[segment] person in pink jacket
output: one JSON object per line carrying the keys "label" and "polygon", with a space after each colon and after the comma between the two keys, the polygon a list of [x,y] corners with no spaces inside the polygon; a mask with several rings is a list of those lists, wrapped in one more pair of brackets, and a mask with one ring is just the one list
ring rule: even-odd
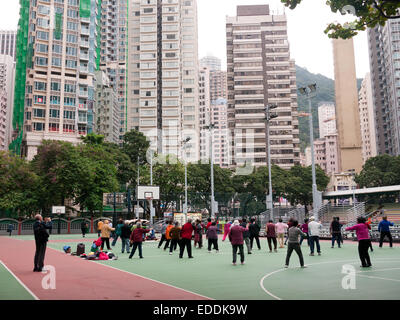
{"label": "person in pink jacket", "polygon": [[284,237],[285,233],[288,228],[288,225],[285,223],[282,222],[284,221],[280,218],[278,223],[274,226],[276,226],[276,232],[279,244],[280,244],[280,247],[278,248],[284,248]]}
{"label": "person in pink jacket", "polygon": [[359,244],[358,247],[359,256],[361,261],[361,267],[364,268],[368,268],[372,266],[369,255],[368,250],[370,246],[371,241],[370,240],[369,230],[364,217],[360,217],[356,220],[358,224],[353,226],[354,227],[349,227],[344,230],[349,231],[351,231],[355,230]]}
{"label": "person in pink jacket", "polygon": [[230,221],[224,225],[224,233],[222,241],[226,241],[225,240],[228,235],[230,229],[232,225],[232,221]]}

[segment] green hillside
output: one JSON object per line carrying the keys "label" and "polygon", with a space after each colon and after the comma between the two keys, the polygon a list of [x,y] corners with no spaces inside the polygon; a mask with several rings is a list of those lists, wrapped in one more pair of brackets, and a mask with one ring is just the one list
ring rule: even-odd
{"label": "green hillside", "polygon": [[[296,71],[297,87],[304,87],[315,82],[317,85],[317,91],[316,96],[312,100],[313,125],[314,129],[314,139],[319,138],[318,113],[318,107],[321,103],[326,102],[335,103],[335,95],[334,80],[320,74],[313,74],[306,69],[298,66],[296,66]],[[304,152],[305,147],[310,144],[309,129],[309,121],[308,117],[301,117],[299,120],[301,151]],[[306,98],[298,93],[298,102],[299,112],[308,112],[308,103]],[[357,79],[358,88],[362,87],[361,86],[362,79]]]}

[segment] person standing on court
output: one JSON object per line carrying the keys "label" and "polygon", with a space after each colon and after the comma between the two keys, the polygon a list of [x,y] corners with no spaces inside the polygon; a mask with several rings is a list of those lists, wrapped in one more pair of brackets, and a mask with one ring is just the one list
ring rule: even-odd
{"label": "person standing on court", "polygon": [[170,239],[171,237],[171,242],[169,248],[169,254],[172,255],[173,251],[175,251],[177,247],[177,245],[181,246],[180,242],[181,240],[181,229],[179,226],[179,222],[176,221],[174,226],[170,229],[169,234]]}
{"label": "person standing on court", "polygon": [[137,226],[133,231],[130,237],[130,242],[132,245],[132,250],[129,256],[129,259],[133,259],[132,258],[135,253],[136,249],[138,249],[140,259],[143,259],[142,248],[143,236],[144,234],[149,232],[151,230],[146,228],[147,229],[142,228],[142,225],[139,221],[136,226]]}
{"label": "person standing on court", "polygon": [[342,226],[339,222],[336,217],[333,217],[333,221],[331,223],[330,228],[330,232],[332,236],[332,244],[331,248],[334,248],[335,241],[337,241],[338,247],[339,248],[341,248],[341,230]]}
{"label": "person standing on court", "polygon": [[184,224],[181,230],[181,238],[182,238],[181,242],[179,258],[183,258],[184,251],[186,246],[189,258],[193,258],[192,253],[192,249],[191,242],[192,236],[194,229],[191,218],[187,220],[189,221],[185,224]]}
{"label": "person standing on court", "polygon": [[103,250],[105,242],[107,246],[108,251],[109,250],[111,250],[109,241],[111,234],[111,232],[115,230],[114,228],[110,227],[109,222],[108,220],[105,220],[102,226],[101,233],[101,238],[102,242],[101,246],[101,250]]}
{"label": "person standing on court", "polygon": [[[288,229],[292,227],[292,224],[294,220],[293,217],[291,217],[288,222],[287,225],[288,225]],[[288,233],[287,233],[284,244],[285,245],[287,244],[288,238],[289,237]]]}
{"label": "person standing on court", "polygon": [[370,239],[368,227],[366,223],[366,219],[364,217],[360,217],[356,219],[358,224],[351,227],[346,228],[345,230],[347,231],[351,231],[355,230],[357,235],[358,243],[359,241],[358,248],[359,255],[361,262],[361,267],[363,268],[367,268],[372,266],[370,259],[370,257],[368,251],[370,244]]}
{"label": "person standing on court", "polygon": [[228,234],[229,230],[232,225],[232,221],[227,222],[224,226],[224,233],[222,241],[226,241],[225,240]]}
{"label": "person standing on court", "polygon": [[[247,248],[248,254],[252,254],[252,249],[250,245],[250,233],[248,229],[247,218],[243,218],[242,222],[240,224],[243,228],[247,229],[247,230],[243,232],[243,237],[244,243],[245,243]],[[229,230],[228,233],[229,235]],[[232,225],[233,227],[233,224]]]}
{"label": "person standing on court", "polygon": [[300,246],[301,246],[304,239],[307,239],[307,245],[310,246],[309,236],[308,231],[308,225],[309,219],[305,218],[307,219],[304,219],[304,223],[301,226],[301,228],[302,232],[306,234],[306,237],[304,237],[302,236],[300,240]]}
{"label": "person standing on court", "polygon": [[124,253],[126,246],[126,251],[129,255],[130,251],[130,243],[131,229],[129,226],[129,222],[127,221],[126,220],[124,224],[121,228],[121,235],[122,247],[122,251],[120,252]]}
{"label": "person standing on court", "polygon": [[277,252],[277,246],[276,231],[276,227],[272,220],[269,220],[269,222],[266,226],[266,232],[269,249],[269,252],[272,252],[272,243],[270,242],[273,242],[274,246],[274,251]]}
{"label": "person standing on court", "polygon": [[218,245],[218,232],[216,224],[216,222],[212,222],[211,226],[208,228],[206,233],[208,241],[208,252],[211,253],[211,245],[215,249],[217,253],[219,252]]}
{"label": "person standing on court", "polygon": [[43,271],[45,254],[46,250],[47,242],[49,237],[49,233],[46,230],[48,227],[40,214],[35,216],[35,221],[33,227],[36,249],[34,259],[34,267],[33,272],[39,272]]}
{"label": "person standing on court", "polygon": [[81,229],[82,235],[84,238],[88,227],[88,226],[85,220],[83,220],[81,224]]}
{"label": "person standing on court", "polygon": [[236,266],[237,256],[237,251],[239,250],[241,262],[242,265],[245,264],[245,260],[243,244],[244,243],[243,234],[244,232],[248,231],[248,228],[245,228],[240,225],[238,220],[235,220],[232,226],[229,231],[228,236],[232,246],[233,259],[232,262],[233,265]]}
{"label": "person standing on court", "polygon": [[292,220],[292,226],[288,231],[288,246],[286,260],[285,264],[285,268],[289,267],[290,258],[293,251],[294,250],[297,254],[299,258],[301,268],[307,268],[304,264],[304,259],[302,254],[301,247],[299,241],[299,237],[301,236],[305,236],[305,233],[302,232],[300,228],[298,228],[298,221],[294,220]]}
{"label": "person standing on court", "polygon": [[99,220],[97,226],[98,233],[98,237],[100,237],[103,224],[104,224],[102,220]]}
{"label": "person standing on court", "polygon": [[390,230],[390,226],[394,226],[394,223],[388,221],[386,216],[384,216],[378,226],[378,232],[380,232],[380,237],[379,248],[382,248],[384,239],[387,235],[390,245],[391,249],[393,247],[393,243],[392,236]]}
{"label": "person standing on court", "polygon": [[171,239],[170,232],[173,227],[173,223],[174,222],[170,221],[169,220],[168,225],[165,232],[166,242],[164,247],[164,251],[168,248],[171,244],[170,245]]}
{"label": "person standing on court", "polygon": [[203,232],[203,227],[201,222],[202,221],[198,219],[196,220],[195,231],[195,237],[194,246],[196,247],[197,243],[200,250],[202,248]]}
{"label": "person standing on court", "polygon": [[285,222],[284,224],[282,218],[280,218],[278,223],[276,225],[276,231],[279,244],[280,245],[279,248],[284,248],[284,237],[285,233],[288,228],[288,226]]}
{"label": "person standing on court", "polygon": [[158,245],[158,248],[162,248],[161,247],[164,241],[166,241],[166,232],[167,226],[170,224],[166,222],[165,221],[162,225],[161,232],[161,238]]}
{"label": "person standing on court", "polygon": [[308,225],[309,229],[310,245],[310,256],[314,256],[314,249],[316,244],[318,254],[320,257],[321,253],[321,252],[319,240],[320,232],[322,228],[322,224],[318,222],[315,221],[315,217],[313,215],[310,219],[310,223]]}
{"label": "person standing on court", "polygon": [[255,217],[254,219],[253,217],[251,220],[251,223],[249,227],[250,238],[250,242],[251,250],[253,247],[253,242],[255,238],[257,245],[257,246],[260,251],[261,249],[259,238],[260,227],[256,221]]}
{"label": "person standing on court", "polygon": [[124,221],[121,219],[120,219],[117,224],[116,229],[115,227],[114,239],[112,243],[112,246],[116,246],[115,245],[117,241],[119,236],[120,238],[121,234],[121,229],[124,225]]}
{"label": "person standing on court", "polygon": [[7,230],[8,234],[9,232],[9,236],[13,235],[12,234],[13,228],[14,230],[14,225],[10,223],[9,225],[8,223]]}

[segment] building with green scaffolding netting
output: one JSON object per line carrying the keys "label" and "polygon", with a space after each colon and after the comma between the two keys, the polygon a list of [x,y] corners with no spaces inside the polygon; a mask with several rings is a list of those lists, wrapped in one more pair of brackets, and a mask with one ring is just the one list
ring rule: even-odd
{"label": "building with green scaffolding netting", "polygon": [[80,141],[80,137],[94,131],[95,71],[99,68],[100,20],[101,0],[83,0],[55,1],[51,5],[48,1],[36,0],[20,0],[20,16],[17,37],[15,89],[13,117],[13,140],[8,148],[16,154],[32,159],[36,153],[42,140],[58,140],[67,141],[75,144]]}

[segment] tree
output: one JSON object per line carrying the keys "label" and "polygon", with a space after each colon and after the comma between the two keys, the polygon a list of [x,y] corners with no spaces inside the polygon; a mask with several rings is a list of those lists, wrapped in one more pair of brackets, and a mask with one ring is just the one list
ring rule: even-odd
{"label": "tree", "polygon": [[[353,22],[345,24],[334,23],[330,23],[324,32],[331,38],[341,38],[345,39],[350,38],[358,34],[359,31],[364,31],[367,27],[372,28],[378,25],[384,26],[387,20],[400,18],[398,11],[400,7],[400,0],[330,0],[326,2],[334,13],[339,12],[343,14],[352,14],[357,17]],[[281,0],[281,2],[291,9],[295,9],[303,0]]]}
{"label": "tree", "polygon": [[139,161],[140,165],[147,163],[146,158],[146,153],[150,146],[150,144],[146,137],[140,132],[136,130],[131,131],[126,133],[123,138],[123,142],[122,149],[124,153],[128,155],[132,163],[137,164],[138,158],[139,156]]}
{"label": "tree", "polygon": [[355,182],[362,188],[367,187],[367,188],[387,186],[400,184],[400,157],[394,157],[386,154],[382,155],[368,159],[359,175],[356,175]]}
{"label": "tree", "polygon": [[119,191],[118,171],[117,167],[118,163],[115,157],[103,144],[94,143],[85,143],[77,146],[76,149],[80,156],[79,162],[76,165],[76,170],[79,180],[75,193],[75,203],[88,210],[92,216],[93,216],[96,211],[102,212],[103,206],[103,197],[104,193],[110,193]]}
{"label": "tree", "polygon": [[64,205],[66,199],[70,199],[74,198],[77,186],[80,182],[77,168],[79,168],[80,159],[80,155],[76,153],[76,149],[71,143],[60,141],[54,141],[44,140],[38,149],[38,153],[34,158],[31,163],[33,171],[39,176],[39,183],[37,191],[40,205],[43,213],[49,214],[50,210],[53,205]]}
{"label": "tree", "polygon": [[35,212],[38,208],[37,197],[38,176],[31,170],[29,163],[19,157],[12,155],[7,152],[0,151],[0,208],[2,209],[15,211],[18,216]]}
{"label": "tree", "polygon": [[[300,204],[306,206],[312,204],[313,199],[312,196],[312,167],[304,167],[297,165],[290,169],[287,176],[286,185],[286,197],[290,202],[292,204]],[[328,184],[330,179],[320,167],[316,165],[316,177],[317,187],[319,191],[325,190]]]}

